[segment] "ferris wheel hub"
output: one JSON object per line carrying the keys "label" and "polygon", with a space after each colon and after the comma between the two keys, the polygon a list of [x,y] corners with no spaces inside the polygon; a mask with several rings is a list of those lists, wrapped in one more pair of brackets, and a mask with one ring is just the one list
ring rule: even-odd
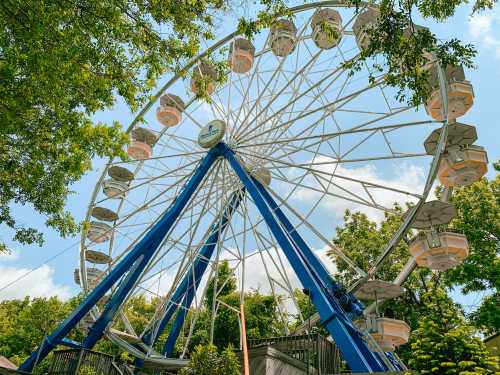
{"label": "ferris wheel hub", "polygon": [[227,127],[225,122],[221,120],[213,120],[203,127],[202,128],[198,136],[198,144],[203,148],[208,149],[213,147],[219,143],[223,138],[225,134],[226,128]]}

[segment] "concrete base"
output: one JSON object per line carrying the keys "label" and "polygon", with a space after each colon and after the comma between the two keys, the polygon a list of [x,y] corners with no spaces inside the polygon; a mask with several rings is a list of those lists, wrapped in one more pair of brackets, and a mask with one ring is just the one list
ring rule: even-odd
{"label": "concrete base", "polygon": [[[303,375],[307,374],[307,367],[304,363],[281,352],[269,346],[264,346],[262,347],[254,348],[249,350],[250,373],[253,375]],[[309,374],[315,374],[315,369],[310,368]]]}

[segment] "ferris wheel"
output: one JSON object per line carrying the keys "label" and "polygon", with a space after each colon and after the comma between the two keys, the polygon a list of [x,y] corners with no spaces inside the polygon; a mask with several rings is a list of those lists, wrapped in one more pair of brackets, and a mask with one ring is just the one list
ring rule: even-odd
{"label": "ferris wheel", "polygon": [[[82,347],[91,348],[103,335],[142,361],[177,364],[179,359],[171,358],[178,337],[183,329],[182,357],[186,351],[207,292],[207,280],[217,280],[220,265],[226,263],[235,275],[242,306],[247,292],[259,287],[273,295],[284,323],[299,314],[294,289],[307,288],[319,313],[316,317],[326,327],[353,372],[371,372],[397,369],[404,365],[388,354],[408,340],[409,328],[404,321],[382,316],[372,305],[364,310],[358,300],[380,301],[404,294],[403,283],[416,266],[442,271],[458,264],[469,254],[465,236],[443,229],[457,212],[447,200],[452,187],[470,184],[486,173],[487,157],[484,149],[473,145],[477,137],[474,126],[455,122],[472,107],[474,92],[461,67],[442,68],[429,57],[431,98],[422,109],[396,101],[396,90],[386,84],[384,72],[372,72],[367,64],[353,74],[347,67],[370,42],[369,27],[377,27],[378,8],[366,7],[358,12],[339,1],[325,1],[291,8],[292,18],[277,20],[267,32],[262,32],[251,41],[233,32],[187,64],[184,70],[193,72],[187,80],[180,76],[168,77],[154,98],[140,112],[128,128],[131,138],[127,150],[130,160],[110,160],[95,187],[86,217],[90,224],[82,234],[79,267],[75,271],[75,280],[87,295],[84,302],[52,336],[54,343],[64,343],[64,337],[77,323],[89,331]],[[333,244],[335,225],[346,209],[363,212],[377,220],[387,213],[399,214],[392,203],[412,203],[395,235],[385,244],[378,259],[365,271]],[[158,299],[157,310],[142,332],[136,332],[120,308],[135,294]],[[407,235],[416,235],[410,244],[411,256],[396,280],[378,280],[378,271],[399,242]],[[352,285],[340,286],[332,276],[334,270],[319,259],[317,250],[330,253],[347,264],[356,276]],[[217,85],[219,71],[207,61],[207,56],[221,52],[227,56],[227,78],[224,84]],[[223,304],[216,289],[211,302],[211,341],[217,313]],[[446,188],[442,201],[428,199],[436,179]],[[21,367],[28,370],[42,356],[53,348],[47,345]],[[168,324],[170,328],[167,340],[159,345],[158,340]],[[240,319],[244,310],[232,309]]]}

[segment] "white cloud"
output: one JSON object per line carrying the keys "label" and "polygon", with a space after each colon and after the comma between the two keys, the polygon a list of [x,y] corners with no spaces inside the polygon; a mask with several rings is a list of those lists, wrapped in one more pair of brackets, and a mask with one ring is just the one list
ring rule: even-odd
{"label": "white cloud", "polygon": [[[392,208],[394,202],[403,205],[407,202],[415,201],[416,198],[403,193],[382,188],[374,187],[368,188],[370,195],[359,182],[335,177],[333,182],[339,186],[330,185],[328,189],[328,193],[339,195],[348,199],[328,195],[323,198],[321,207],[327,215],[332,215],[336,217],[342,217],[346,209],[363,212],[372,220],[381,221],[384,216],[383,211],[378,208],[347,200],[351,199],[359,202],[364,200],[371,204],[373,199],[377,205],[387,208]],[[425,180],[424,169],[415,165],[405,164],[394,170],[391,177],[384,177],[381,172],[374,165],[367,165],[356,168],[349,168],[339,165],[334,174],[343,177],[358,180],[411,193],[422,193]],[[293,197],[299,201],[310,202],[320,198],[323,193],[301,187]],[[304,181],[305,185],[316,189],[323,190],[319,182],[308,176]],[[327,172],[332,169],[332,163],[322,164],[314,168]],[[334,160],[324,157],[320,157],[314,160],[318,164]]]}
{"label": "white cloud", "polygon": [[[71,294],[68,286],[56,284],[53,279],[54,269],[44,264],[43,266],[33,271],[29,274],[4,290],[0,291],[0,300],[20,299],[26,296],[35,297],[45,297],[56,296],[64,300],[68,299]],[[26,274],[31,269],[12,267],[0,266],[0,286],[3,287]]]}
{"label": "white cloud", "polygon": [[4,262],[13,261],[18,259],[19,253],[16,251],[10,251],[6,252],[0,253],[0,262]]}
{"label": "white cloud", "polygon": [[500,59],[500,40],[497,29],[500,29],[500,14],[498,6],[496,9],[487,13],[477,14],[470,18],[469,23],[469,35],[473,38],[481,45],[479,46],[488,50],[493,51],[495,56]]}

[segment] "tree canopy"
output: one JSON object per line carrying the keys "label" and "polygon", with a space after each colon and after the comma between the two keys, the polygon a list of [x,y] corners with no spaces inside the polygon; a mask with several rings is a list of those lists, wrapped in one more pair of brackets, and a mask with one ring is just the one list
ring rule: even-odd
{"label": "tree canopy", "polygon": [[214,345],[200,345],[195,348],[187,367],[183,368],[180,372],[181,375],[240,375],[240,367],[239,362],[233,351],[229,348],[224,349],[220,354]]}
{"label": "tree canopy", "polygon": [[[12,204],[29,204],[39,213],[47,217],[46,225],[56,229],[63,237],[78,230],[78,225],[64,207],[72,183],[80,179],[91,167],[91,160],[96,157],[126,157],[122,147],[128,140],[119,123],[108,124],[92,122],[93,113],[112,107],[120,96],[133,112],[149,98],[159,75],[179,71],[185,62],[199,53],[202,42],[213,39],[215,20],[232,5],[226,0],[168,1],[145,2],[138,0],[89,1],[7,0],[0,3],[0,97],[0,223],[11,229],[14,241],[43,244],[43,236],[38,230],[20,224],[11,209]],[[262,2],[264,9],[256,20],[245,22],[246,29],[258,30],[270,15],[280,11],[281,1],[267,0]],[[0,241],[1,249],[5,250],[5,243]]]}

